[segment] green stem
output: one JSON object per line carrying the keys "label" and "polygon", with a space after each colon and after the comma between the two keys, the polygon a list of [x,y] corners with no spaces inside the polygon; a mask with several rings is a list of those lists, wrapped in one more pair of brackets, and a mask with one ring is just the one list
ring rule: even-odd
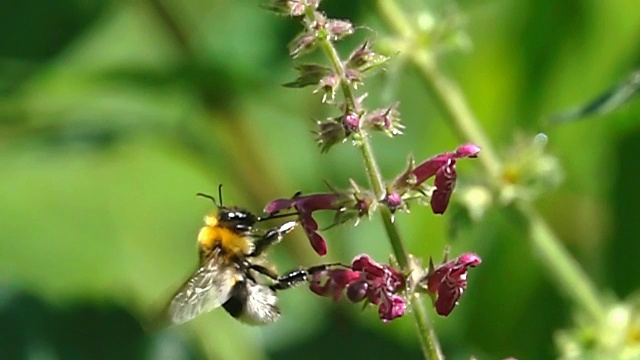
{"label": "green stem", "polygon": [[[502,189],[501,170],[503,166],[491,143],[474,117],[459,88],[443,74],[439,70],[435,61],[427,51],[417,46],[404,48],[412,52],[407,55],[419,73],[427,89],[431,92],[438,107],[453,128],[458,137],[463,141],[476,143],[482,147],[482,152],[478,159],[490,179],[494,190],[498,192]],[[514,207],[525,219],[529,228],[529,237],[533,247],[542,258],[542,263],[562,291],[595,321],[602,321],[606,315],[606,308],[600,299],[598,291],[579,265],[563,246],[561,241],[544,220],[527,201],[518,198]],[[403,13],[394,0],[378,0],[377,3],[380,16],[394,33],[410,44],[414,41],[414,35],[419,32],[411,28],[412,22]]]}
{"label": "green stem", "polygon": [[[424,302],[415,294],[410,294],[408,304],[413,311],[414,319],[418,330],[421,347],[426,359],[444,360],[436,334],[430,324]],[[373,152],[368,134],[362,130],[353,137],[359,145],[369,180],[377,198],[382,199],[385,195],[384,181]],[[381,206],[380,213],[384,226],[398,264],[407,273],[411,272],[413,264],[409,261],[409,257],[389,209]],[[347,108],[355,111],[357,102],[354,92],[346,76],[340,57],[332,42],[324,38],[319,38],[319,44],[332,64],[341,81],[341,85]]]}
{"label": "green stem", "polygon": [[527,201],[519,200],[514,205],[527,220],[529,224],[529,235],[532,240],[532,244],[543,263],[550,264],[547,268],[551,276],[556,282],[560,290],[569,297],[597,322],[604,323],[606,315],[606,307],[601,301],[594,286],[577,262],[562,245],[560,240],[536,210]]}
{"label": "green stem", "polygon": [[[430,324],[424,302],[414,293],[409,296],[409,305],[413,311],[414,318],[419,335],[421,347],[426,359],[430,359],[437,360],[444,359],[437,336]],[[405,272],[409,273],[414,270],[397,228],[393,222],[393,218],[390,210],[386,207],[380,207],[380,214],[389,240],[398,263]],[[385,196],[384,182],[373,153],[367,134],[362,131],[359,138],[360,148],[368,175],[376,196],[379,200]]]}
{"label": "green stem", "polygon": [[347,109],[351,110],[355,110],[356,99],[352,89],[346,76],[342,62],[337,51],[331,42],[325,38],[320,40],[320,45],[327,56],[331,62],[333,67],[340,78],[340,85],[344,95],[345,100],[347,104]]}
{"label": "green stem", "polygon": [[[430,324],[427,311],[423,301],[415,292],[409,296],[409,306],[413,311],[414,321],[418,331],[422,351],[426,359],[440,360],[444,359],[438,339],[433,327]],[[393,222],[391,213],[387,207],[381,207],[380,211],[384,226],[398,264],[408,273],[413,270],[413,264],[409,261],[407,253],[398,231]]]}

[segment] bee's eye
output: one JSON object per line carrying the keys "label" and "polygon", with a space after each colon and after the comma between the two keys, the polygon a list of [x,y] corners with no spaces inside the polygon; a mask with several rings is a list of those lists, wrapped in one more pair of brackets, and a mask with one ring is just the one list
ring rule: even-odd
{"label": "bee's eye", "polygon": [[219,220],[223,222],[227,223],[233,226],[241,226],[245,230],[251,228],[257,220],[254,215],[247,211],[239,210],[236,209],[223,212],[219,215]]}
{"label": "bee's eye", "polygon": [[244,212],[238,211],[236,212],[230,213],[230,217],[231,219],[242,220],[248,218],[248,214]]}
{"label": "bee's eye", "polygon": [[234,214],[232,213],[227,212],[220,214],[220,220],[223,221],[232,221],[234,218]]}
{"label": "bee's eye", "polygon": [[244,220],[250,217],[247,213],[240,211],[233,211],[231,212],[226,212],[219,217],[223,220],[230,221],[239,221]]}

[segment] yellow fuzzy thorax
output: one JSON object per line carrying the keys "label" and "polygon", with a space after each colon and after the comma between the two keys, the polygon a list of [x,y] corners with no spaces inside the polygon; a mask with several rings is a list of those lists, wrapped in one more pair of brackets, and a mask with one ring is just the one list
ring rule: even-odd
{"label": "yellow fuzzy thorax", "polygon": [[202,258],[207,258],[215,248],[219,248],[223,257],[231,262],[233,258],[241,258],[251,253],[253,249],[253,244],[249,238],[242,234],[237,233],[235,230],[220,225],[216,213],[205,216],[204,220],[205,224],[201,229],[198,235],[198,245]]}

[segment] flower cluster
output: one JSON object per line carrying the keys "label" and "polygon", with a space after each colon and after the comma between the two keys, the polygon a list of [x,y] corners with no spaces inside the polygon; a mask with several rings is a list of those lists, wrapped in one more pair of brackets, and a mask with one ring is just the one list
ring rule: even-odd
{"label": "flower cluster", "polygon": [[428,273],[420,281],[418,285],[421,289],[427,292],[431,296],[438,314],[444,316],[449,315],[466,288],[467,284],[467,272],[469,267],[475,267],[481,263],[481,258],[477,255],[473,253],[466,253],[453,260],[444,263],[436,267],[430,259]]}
{"label": "flower cluster", "polygon": [[[387,322],[402,316],[406,310],[406,300],[401,294],[405,291],[407,280],[405,275],[388,265],[380,264],[371,259],[368,255],[363,254],[354,258],[349,268],[330,269],[314,274],[311,280],[310,289],[316,294],[321,296],[330,297],[335,301],[339,301],[344,293],[349,301],[356,303],[364,301],[377,306],[380,319]],[[426,292],[431,296],[437,313],[442,316],[447,316],[451,313],[467,286],[467,276],[468,268],[478,266],[481,262],[480,257],[473,253],[465,253],[455,259],[435,267],[431,260],[426,275],[419,280],[417,289]]]}
{"label": "flower cluster", "polygon": [[408,170],[398,177],[389,188],[384,199],[377,200],[372,194],[361,190],[353,181],[351,189],[345,192],[334,191],[329,193],[323,193],[304,195],[298,193],[289,199],[277,199],[268,204],[263,211],[269,214],[274,214],[283,210],[293,208],[299,215],[299,219],[314,249],[319,254],[324,256],[327,252],[327,244],[323,237],[318,233],[319,225],[312,215],[317,210],[331,210],[337,212],[333,225],[342,223],[353,218],[358,219],[371,213],[380,201],[387,206],[393,212],[404,207],[403,197],[411,190],[419,189],[421,184],[430,178],[435,176],[435,188],[431,195],[431,206],[434,213],[441,214],[446,210],[457,179],[455,167],[457,159],[476,157],[480,150],[476,144],[467,144],[459,147],[453,152],[447,152],[434,156],[416,167],[410,165]]}
{"label": "flower cluster", "polygon": [[369,303],[378,306],[378,313],[381,320],[387,322],[404,315],[406,308],[406,301],[398,293],[405,289],[405,279],[403,275],[389,265],[378,264],[367,255],[360,255],[352,260],[350,268],[340,269],[330,269],[320,273],[316,273],[311,280],[310,289],[318,295],[332,298],[337,302],[345,292],[347,299],[356,304],[365,300]]}
{"label": "flower cluster", "polygon": [[327,252],[327,245],[325,240],[318,232],[319,227],[317,221],[312,217],[313,212],[320,210],[331,210],[337,213],[333,224],[338,224],[346,221],[351,218],[359,218],[368,215],[371,206],[372,200],[371,196],[367,193],[363,193],[354,185],[355,189],[353,191],[340,193],[336,192],[305,195],[298,193],[289,199],[277,199],[268,204],[263,211],[269,214],[274,214],[280,211],[291,208],[295,209],[299,217],[299,221],[306,233],[314,250],[320,255],[325,255]]}
{"label": "flower cluster", "polygon": [[[311,63],[296,65],[298,75],[296,79],[283,85],[292,88],[315,87],[314,93],[322,93],[322,102],[332,105],[340,110],[340,115],[317,120],[316,140],[324,153],[334,145],[352,138],[362,130],[383,132],[390,136],[400,135],[404,127],[400,122],[397,102],[386,107],[369,111],[363,104],[367,96],[366,92],[358,97],[352,96],[336,102],[336,94],[341,88],[356,88],[363,83],[364,79],[378,69],[382,68],[390,58],[376,51],[371,40],[364,40],[343,60],[336,56],[332,67]],[[297,17],[302,16],[303,29],[289,45],[289,53],[294,59],[316,48],[320,44],[327,45],[351,35],[355,32],[355,28],[349,20],[330,19],[324,13],[317,11],[318,1],[306,0],[274,0],[266,7],[281,14]]]}

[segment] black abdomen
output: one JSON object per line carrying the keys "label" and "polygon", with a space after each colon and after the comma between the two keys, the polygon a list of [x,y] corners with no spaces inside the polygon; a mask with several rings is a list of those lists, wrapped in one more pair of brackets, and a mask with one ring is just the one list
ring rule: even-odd
{"label": "black abdomen", "polygon": [[225,310],[232,316],[236,318],[240,317],[244,312],[247,301],[249,294],[246,281],[237,281],[231,290],[230,298],[222,305]]}

